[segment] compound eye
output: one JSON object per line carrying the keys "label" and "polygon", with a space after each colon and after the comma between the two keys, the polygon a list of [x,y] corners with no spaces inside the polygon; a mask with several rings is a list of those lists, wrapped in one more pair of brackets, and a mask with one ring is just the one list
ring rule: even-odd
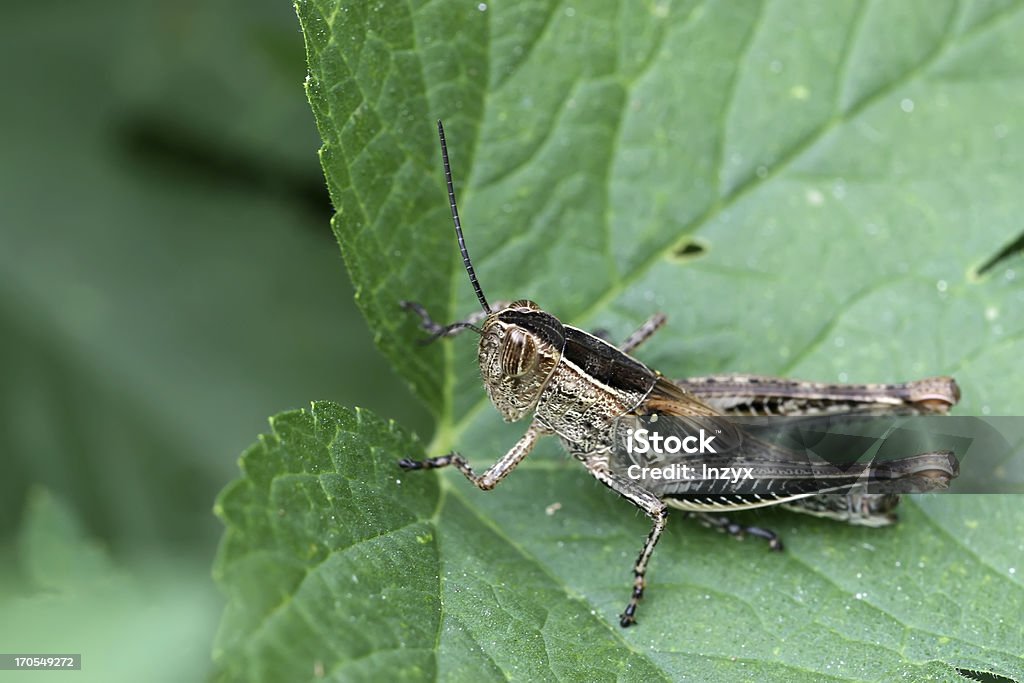
{"label": "compound eye", "polygon": [[531,335],[521,329],[512,327],[508,332],[501,349],[501,364],[502,372],[508,376],[518,377],[526,373],[537,363],[538,355],[536,345]]}

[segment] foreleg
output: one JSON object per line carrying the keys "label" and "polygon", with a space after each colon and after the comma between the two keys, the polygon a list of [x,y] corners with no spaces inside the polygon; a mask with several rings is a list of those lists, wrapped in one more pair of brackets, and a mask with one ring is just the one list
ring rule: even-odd
{"label": "foreleg", "polygon": [[398,462],[399,466],[405,470],[434,469],[453,465],[472,483],[481,490],[491,490],[519,464],[533,449],[539,437],[551,433],[546,429],[533,422],[527,431],[507,453],[482,474],[476,474],[465,459],[460,454],[453,452],[443,456],[418,461],[406,458]]}

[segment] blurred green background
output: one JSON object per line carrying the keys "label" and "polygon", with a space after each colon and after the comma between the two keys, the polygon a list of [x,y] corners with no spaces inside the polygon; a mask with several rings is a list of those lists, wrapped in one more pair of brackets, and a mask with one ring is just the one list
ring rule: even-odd
{"label": "blurred green background", "polygon": [[[222,526],[210,511],[217,492],[238,473],[236,458],[266,427],[266,416],[323,398],[365,407],[430,436],[427,415],[378,353],[352,298],[352,289],[329,225],[331,209],[316,153],[319,141],[305,96],[302,36],[290,3],[276,1],[149,2],[53,2],[6,4],[0,24],[0,70],[7,92],[0,114],[4,135],[0,183],[0,375],[3,448],[0,493],[0,652],[82,652],[87,666],[75,680],[173,680],[200,680],[209,669],[209,648],[224,601],[209,576]],[[119,652],[117,668],[98,667],[101,653]]]}

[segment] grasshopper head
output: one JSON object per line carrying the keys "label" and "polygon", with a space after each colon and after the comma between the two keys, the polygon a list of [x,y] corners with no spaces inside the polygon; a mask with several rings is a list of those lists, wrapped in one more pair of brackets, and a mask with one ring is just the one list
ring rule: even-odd
{"label": "grasshopper head", "polygon": [[483,325],[478,353],[478,360],[484,385],[490,399],[507,422],[519,420],[535,406],[543,389],[560,361],[565,343],[564,328],[558,319],[542,310],[533,301],[521,300],[490,314]]}
{"label": "grasshopper head", "polygon": [[483,381],[490,399],[506,421],[511,422],[522,418],[537,402],[543,389],[561,358],[565,343],[564,327],[558,319],[540,309],[535,303],[525,300],[517,301],[499,310],[493,310],[488,303],[478,281],[466,246],[456,203],[449,159],[442,124],[438,120],[438,131],[451,212],[464,267],[481,307],[487,316],[480,333],[481,337],[478,352],[478,359]]}

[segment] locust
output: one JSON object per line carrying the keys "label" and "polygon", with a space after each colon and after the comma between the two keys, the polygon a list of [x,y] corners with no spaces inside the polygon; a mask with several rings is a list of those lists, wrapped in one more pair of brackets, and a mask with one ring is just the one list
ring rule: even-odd
{"label": "locust", "polygon": [[[428,342],[471,331],[479,335],[477,359],[486,394],[505,422],[530,420],[523,436],[491,466],[479,474],[458,451],[422,460],[402,459],[398,464],[404,471],[456,467],[477,489],[492,490],[528,456],[540,438],[554,435],[593,477],[644,512],[653,523],[633,566],[632,591],[618,622],[624,628],[635,624],[638,605],[645,591],[648,566],[672,508],[682,510],[709,526],[737,537],[749,535],[765,539],[772,550],[783,550],[781,539],[770,529],[739,525],[722,513],[774,505],[800,512],[866,526],[883,526],[895,522],[900,491],[942,489],[958,474],[956,457],[946,451],[917,454],[892,463],[870,463],[832,471],[797,461],[781,448],[744,436],[721,419],[736,416],[930,415],[947,413],[961,398],[955,379],[945,376],[894,384],[828,384],[749,375],[712,375],[672,381],[633,357],[631,353],[665,325],[665,316],[657,313],[618,346],[600,336],[566,324],[527,299],[489,305],[474,270],[462,231],[443,125],[437,124],[449,203],[462,262],[482,311],[447,326],[434,321],[422,305],[404,300],[401,306],[417,315]],[[723,443],[742,443],[765,485],[740,492],[725,490],[720,482],[700,478],[684,481],[635,479],[625,475],[622,449],[617,447],[617,426],[623,419],[665,416],[695,430],[711,424]],[[881,490],[864,485],[868,481],[911,482],[914,486]]]}

